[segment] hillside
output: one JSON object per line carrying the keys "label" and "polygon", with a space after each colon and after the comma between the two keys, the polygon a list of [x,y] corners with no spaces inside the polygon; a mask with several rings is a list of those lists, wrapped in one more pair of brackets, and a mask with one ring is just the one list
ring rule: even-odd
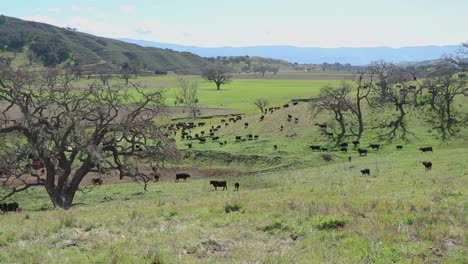
{"label": "hillside", "polygon": [[142,40],[128,39],[119,39],[127,42],[149,47],[155,47],[166,48],[178,51],[187,51],[204,57],[227,56],[255,56],[279,59],[293,63],[308,64],[335,63],[336,62],[344,64],[348,63],[354,65],[365,65],[377,60],[383,60],[396,63],[412,61],[434,60],[440,58],[442,55],[454,52],[461,46],[457,45],[435,46],[401,47],[402,48],[380,47],[352,48],[328,48],[306,47],[284,46],[262,46],[240,47],[200,47],[176,45]]}
{"label": "hillside", "polygon": [[79,32],[71,28],[62,28],[42,23],[26,21],[12,17],[0,16],[0,55],[13,57],[17,60],[16,65],[32,65],[37,64],[47,66],[53,66],[59,64],[65,64],[82,67],[87,71],[118,70],[123,64],[127,63],[137,70],[150,72],[159,71],[174,71],[180,73],[197,73],[203,68],[212,64],[205,59],[188,52],[180,52],[151,47],[143,47],[117,40],[99,37]]}

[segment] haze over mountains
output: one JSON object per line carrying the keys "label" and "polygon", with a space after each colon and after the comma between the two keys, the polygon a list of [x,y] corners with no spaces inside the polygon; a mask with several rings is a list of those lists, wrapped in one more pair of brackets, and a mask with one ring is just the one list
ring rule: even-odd
{"label": "haze over mountains", "polygon": [[120,40],[146,47],[155,47],[177,51],[183,51],[190,52],[203,57],[232,56],[242,56],[247,55],[278,59],[284,60],[293,63],[309,64],[334,63],[336,62],[344,64],[348,63],[352,65],[366,65],[373,61],[382,60],[395,63],[425,61],[439,59],[442,55],[455,52],[461,46],[457,45],[437,46],[424,46],[395,48],[387,47],[341,48],[324,48],[306,47],[284,46],[261,46],[239,47],[217,47],[211,48],[180,45],[124,38],[120,38]]}

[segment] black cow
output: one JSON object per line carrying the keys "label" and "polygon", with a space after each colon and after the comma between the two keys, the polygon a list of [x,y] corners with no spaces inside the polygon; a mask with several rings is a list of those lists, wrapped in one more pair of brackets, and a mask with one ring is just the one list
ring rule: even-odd
{"label": "black cow", "polygon": [[283,131],[284,128],[283,125],[281,125],[280,130],[281,131]]}
{"label": "black cow", "polygon": [[350,155],[348,158],[349,163],[350,162],[352,161],[352,157]]}
{"label": "black cow", "polygon": [[369,147],[370,147],[374,150],[379,150],[380,146],[380,144],[370,144]]}
{"label": "black cow", "polygon": [[325,134],[329,137],[333,137],[333,133],[331,132],[326,132]]}
{"label": "black cow", "polygon": [[198,138],[200,144],[204,144],[206,141],[206,139],[204,138]]}
{"label": "black cow", "polygon": [[254,139],[257,140],[258,140],[259,136],[260,135],[254,135]]}
{"label": "black cow", "polygon": [[425,153],[426,152],[433,152],[433,148],[431,147],[423,147],[418,149],[420,150],[420,151]]}
{"label": "black cow", "polygon": [[176,176],[176,181],[180,181],[178,180],[183,179],[185,182],[186,180],[186,179],[190,177],[190,175],[186,173],[177,173]]}
{"label": "black cow", "polygon": [[396,150],[402,150],[403,148],[403,146],[401,145],[397,145],[396,148]]}
{"label": "black cow", "polygon": [[276,150],[278,149],[278,146],[276,145],[273,146],[275,151]]}
{"label": "black cow", "polygon": [[340,150],[341,151],[345,153],[347,153],[347,149],[348,151],[347,147],[341,147]]}
{"label": "black cow", "polygon": [[348,143],[346,142],[344,142],[338,145],[340,146],[338,147],[343,148],[347,148],[348,147]]}
{"label": "black cow", "polygon": [[100,178],[93,178],[92,181],[93,185],[101,185],[103,184],[103,180]]}
{"label": "black cow", "polygon": [[248,128],[249,124],[250,123],[245,122],[244,125],[245,128]]}
{"label": "black cow", "polygon": [[321,149],[322,148],[318,145],[312,145],[308,147],[312,149],[310,150],[316,151],[314,150],[320,151]]}
{"label": "black cow", "polygon": [[299,118],[295,118],[295,123],[297,124],[299,122]]}
{"label": "black cow", "polygon": [[264,119],[264,115],[260,116],[260,121],[263,121]]}
{"label": "black cow", "polygon": [[285,108],[289,107],[289,104],[285,104],[284,103],[283,108]]}
{"label": "black cow", "polygon": [[192,143],[188,143],[187,145],[190,150],[192,147]]}
{"label": "black cow", "polygon": [[288,114],[288,119],[291,119],[292,117],[292,115]]}
{"label": "black cow", "polygon": [[240,184],[237,182],[235,184],[235,191],[239,191]]}
{"label": "black cow", "polygon": [[18,210],[19,206],[20,205],[16,202],[12,202],[14,203],[6,203],[0,204],[0,210],[2,213],[15,212]]}
{"label": "black cow", "polygon": [[427,171],[432,169],[432,163],[430,162],[425,162],[427,161],[421,163],[425,166],[425,170]]}
{"label": "black cow", "polygon": [[215,136],[213,137],[212,138],[212,142],[216,142],[215,141],[219,140],[219,136]]}
{"label": "black cow", "polygon": [[367,149],[363,149],[359,148],[358,151],[359,155],[362,156],[366,156],[368,152],[368,150]]}
{"label": "black cow", "polygon": [[352,143],[354,146],[355,149],[360,143],[360,141],[356,140],[354,141],[352,141]]}
{"label": "black cow", "polygon": [[320,127],[318,128],[325,129],[327,128],[327,124],[317,124],[319,123],[315,124]]}
{"label": "black cow", "polygon": [[293,104],[294,105],[298,105],[299,102],[298,101],[294,101]]}
{"label": "black cow", "polygon": [[242,138],[241,136],[235,136],[235,142],[240,142]]}
{"label": "black cow", "polygon": [[223,190],[226,190],[227,188],[227,182],[225,181],[210,181],[210,185],[212,185],[216,188],[214,189],[217,190],[217,187],[223,187]]}
{"label": "black cow", "polygon": [[320,149],[324,152],[327,152],[328,150],[328,148],[327,147],[323,147]]}
{"label": "black cow", "polygon": [[363,176],[366,175],[370,175],[370,169],[364,169],[362,170],[361,171],[361,172]]}

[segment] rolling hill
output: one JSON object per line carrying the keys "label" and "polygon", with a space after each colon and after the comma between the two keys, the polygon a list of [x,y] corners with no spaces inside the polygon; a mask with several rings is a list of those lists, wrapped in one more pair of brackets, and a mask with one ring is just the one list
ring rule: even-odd
{"label": "rolling hill", "polygon": [[0,56],[9,56],[17,59],[24,58],[15,64],[19,66],[37,65],[50,66],[65,64],[82,67],[87,71],[114,71],[120,68],[123,64],[127,63],[138,70],[150,72],[159,71],[172,71],[180,73],[197,73],[203,68],[213,64],[209,61],[197,55],[187,52],[179,52],[165,49],[150,47],[144,47],[117,40],[95,36],[79,32],[72,28],[62,28],[42,23],[28,21],[6,16],[0,16]]}
{"label": "rolling hill", "polygon": [[461,47],[459,45],[404,47],[398,48],[384,47],[340,48],[294,47],[296,46],[261,46],[239,47],[204,47],[186,46],[148,41],[122,38],[120,40],[148,47],[157,47],[171,49],[177,51],[183,51],[190,52],[205,57],[228,56],[255,56],[285,60],[291,63],[310,64],[333,63],[337,62],[344,64],[348,63],[352,65],[365,65],[377,60],[383,60],[396,63],[414,61],[434,60],[439,58],[445,54],[452,53]]}

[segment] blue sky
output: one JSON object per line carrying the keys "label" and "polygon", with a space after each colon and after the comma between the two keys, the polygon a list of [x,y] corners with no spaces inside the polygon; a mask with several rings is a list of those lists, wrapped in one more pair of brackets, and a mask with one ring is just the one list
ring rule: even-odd
{"label": "blue sky", "polygon": [[362,47],[385,46],[397,47],[406,46],[457,44],[468,41],[468,0],[320,0],[227,0],[99,0],[20,0],[14,1],[2,0],[0,14],[62,26],[76,27],[79,31],[114,38],[124,37],[168,43],[208,47],[229,46],[290,45],[306,47]]}

